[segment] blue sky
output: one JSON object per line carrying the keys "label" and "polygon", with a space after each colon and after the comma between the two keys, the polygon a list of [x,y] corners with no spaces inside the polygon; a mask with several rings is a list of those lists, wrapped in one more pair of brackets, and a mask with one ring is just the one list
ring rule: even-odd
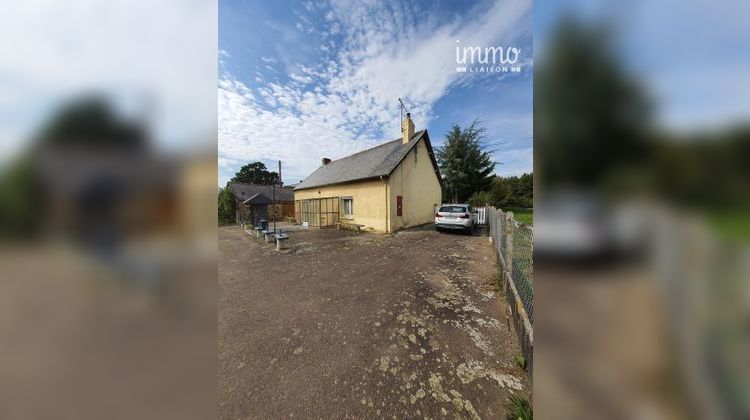
{"label": "blue sky", "polygon": [[[443,137],[453,123],[465,126],[476,118],[483,122],[496,162],[496,173],[507,176],[532,171],[532,82],[533,78],[532,7],[531,1],[509,0],[470,2],[441,1],[403,2],[375,1],[355,2],[336,0],[320,2],[220,0],[219,5],[219,82],[218,96],[219,130],[218,138],[219,180],[221,187],[244,164],[258,160],[275,169],[275,160],[282,160],[284,183],[297,183],[320,165],[321,157],[339,158],[400,136],[398,96],[410,107],[417,129],[428,128],[435,147],[442,145]],[[463,46],[521,48],[519,73],[456,73],[456,42]]]}
{"label": "blue sky", "polygon": [[148,128],[158,150],[173,153],[201,153],[215,148],[216,112],[216,85],[217,5],[210,1],[158,0],[111,0],[104,3],[94,0],[50,0],[41,2],[0,2],[0,9],[0,55],[0,169],[27,151],[33,136],[65,102],[83,95],[100,94],[109,99],[119,112],[129,118],[142,120]]}
{"label": "blue sky", "polygon": [[671,131],[686,132],[720,129],[750,121],[750,54],[750,25],[750,2],[733,0],[691,1],[677,0],[539,0],[534,3],[534,40],[536,57],[543,57],[545,49],[560,18],[565,15],[572,15],[583,21],[598,24],[603,23],[613,32],[621,61],[631,75],[647,89],[655,106],[655,120],[663,128]]}

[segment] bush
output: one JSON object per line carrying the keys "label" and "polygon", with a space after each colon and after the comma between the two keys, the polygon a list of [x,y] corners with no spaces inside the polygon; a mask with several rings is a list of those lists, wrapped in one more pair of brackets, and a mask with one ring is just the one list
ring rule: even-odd
{"label": "bush", "polygon": [[483,207],[488,205],[492,205],[493,201],[493,197],[491,193],[487,192],[475,192],[469,199],[467,203],[474,207]]}
{"label": "bush", "polygon": [[233,194],[229,188],[223,188],[219,190],[218,197],[218,218],[219,224],[227,224],[235,222],[235,216],[236,202]]}

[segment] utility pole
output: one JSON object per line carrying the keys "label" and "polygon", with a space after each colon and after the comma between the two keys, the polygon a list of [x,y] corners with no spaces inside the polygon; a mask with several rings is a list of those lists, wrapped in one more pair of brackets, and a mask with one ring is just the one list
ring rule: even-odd
{"label": "utility pole", "polygon": [[272,185],[272,196],[273,206],[272,204],[273,212],[273,229],[275,234],[278,233],[276,225],[277,213],[277,208],[275,192],[276,192],[276,187],[277,183],[281,187],[281,162],[279,159],[278,164],[278,173],[279,177],[278,182],[273,184]]}
{"label": "utility pole", "polygon": [[[273,215],[273,233],[276,234],[276,185],[281,181],[278,181],[271,184],[271,200],[273,203],[271,206],[272,210],[271,211]],[[281,172],[281,161],[279,161],[279,172]],[[279,179],[281,179],[281,174],[279,174]]]}

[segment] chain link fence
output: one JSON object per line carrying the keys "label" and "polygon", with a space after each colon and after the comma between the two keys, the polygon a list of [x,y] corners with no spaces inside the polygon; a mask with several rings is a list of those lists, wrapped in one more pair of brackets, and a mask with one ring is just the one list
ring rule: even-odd
{"label": "chain link fence", "polygon": [[513,233],[512,277],[530,321],[533,325],[533,239],[533,232],[531,227],[527,225],[519,225],[515,222]]}
{"label": "chain link fence", "polygon": [[488,212],[488,221],[490,234],[496,247],[502,267],[502,271],[510,273],[514,283],[529,319],[533,324],[533,228],[528,225],[523,225],[514,219],[512,213],[489,207]]}
{"label": "chain link fence", "polygon": [[527,372],[531,375],[533,362],[533,226],[523,225],[514,219],[512,212],[504,212],[493,207],[487,207],[487,223],[490,236],[496,252],[500,269],[500,279],[508,305],[520,342],[523,355],[527,362]]}

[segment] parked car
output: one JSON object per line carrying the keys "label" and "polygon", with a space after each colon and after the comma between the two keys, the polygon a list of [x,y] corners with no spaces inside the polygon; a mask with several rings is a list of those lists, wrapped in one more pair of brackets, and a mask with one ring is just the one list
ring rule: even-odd
{"label": "parked car", "polygon": [[435,225],[437,230],[446,229],[450,229],[461,230],[469,232],[473,230],[476,221],[474,211],[470,205],[466,204],[443,204],[435,214]]}
{"label": "parked car", "polygon": [[534,238],[534,254],[536,260],[551,259],[568,259],[572,260],[613,258],[637,256],[648,249],[650,239],[648,209],[642,206],[611,203],[592,193],[576,191],[550,191],[540,198],[536,207]]}

